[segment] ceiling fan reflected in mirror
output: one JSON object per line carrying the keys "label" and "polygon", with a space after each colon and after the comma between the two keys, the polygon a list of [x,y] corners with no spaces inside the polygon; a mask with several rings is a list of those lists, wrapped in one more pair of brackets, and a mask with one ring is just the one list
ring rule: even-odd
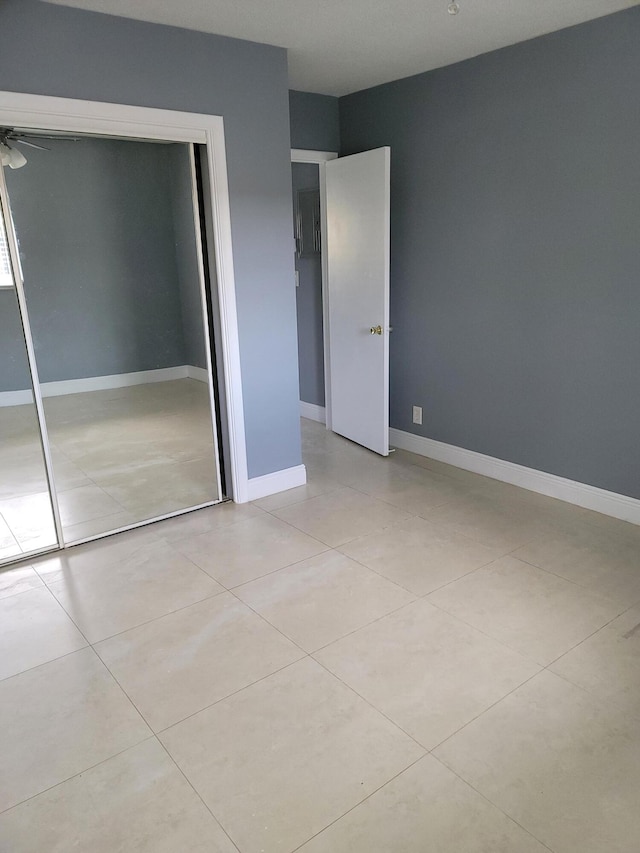
{"label": "ceiling fan reflected in mirror", "polygon": [[32,141],[36,139],[61,139],[71,141],[77,141],[77,137],[58,135],[30,134],[10,128],[0,128],[0,162],[2,166],[8,166],[12,169],[18,169],[27,164],[27,159],[23,152],[15,146],[19,145],[43,151],[50,151],[51,149]]}

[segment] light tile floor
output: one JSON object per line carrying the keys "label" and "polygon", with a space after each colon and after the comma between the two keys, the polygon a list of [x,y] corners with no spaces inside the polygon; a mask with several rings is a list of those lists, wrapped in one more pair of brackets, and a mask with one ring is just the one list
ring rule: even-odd
{"label": "light tile floor", "polygon": [[[68,543],[182,509],[219,499],[216,483],[208,385],[195,380],[183,379],[43,399],[63,528]],[[34,406],[0,407],[0,561],[55,545],[56,536]]]}
{"label": "light tile floor", "polygon": [[640,528],[399,451],[387,460],[375,456],[309,422],[302,422],[309,485],[244,506],[225,504],[58,554],[0,573],[0,850],[12,853],[117,853],[483,853],[638,853],[640,841]]}

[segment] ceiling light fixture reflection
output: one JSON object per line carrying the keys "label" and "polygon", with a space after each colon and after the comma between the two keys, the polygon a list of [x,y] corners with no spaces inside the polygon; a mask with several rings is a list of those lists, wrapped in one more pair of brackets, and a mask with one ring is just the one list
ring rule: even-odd
{"label": "ceiling light fixture reflection", "polygon": [[17,149],[12,147],[6,142],[0,142],[0,162],[2,166],[8,166],[12,169],[18,169],[24,166],[27,162],[26,157]]}

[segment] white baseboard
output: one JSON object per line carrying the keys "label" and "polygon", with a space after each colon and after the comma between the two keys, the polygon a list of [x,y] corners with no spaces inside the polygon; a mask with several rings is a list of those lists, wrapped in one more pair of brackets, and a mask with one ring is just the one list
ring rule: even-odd
{"label": "white baseboard", "polygon": [[390,443],[401,449],[421,455],[476,473],[626,521],[640,525],[640,500],[527,467],[396,429],[392,428],[388,431]]}
{"label": "white baseboard", "polygon": [[[68,380],[64,380],[41,383],[42,397],[49,397],[134,386],[144,384],[191,378],[203,381],[208,381],[208,375],[206,369],[201,368],[190,365],[181,365],[167,368],[103,376],[99,376]],[[0,392],[0,407],[24,405],[33,402],[33,396],[31,390],[12,391]]]}
{"label": "white baseboard", "polygon": [[206,368],[197,367],[193,365],[186,365],[187,377],[196,380],[204,382],[208,382],[208,372]]}
{"label": "white baseboard", "polygon": [[326,422],[326,412],[325,407],[301,401],[300,402],[300,416],[325,424]]}
{"label": "white baseboard", "polygon": [[248,479],[248,500],[253,501],[280,492],[306,484],[306,469],[304,465],[300,465],[254,478]]}

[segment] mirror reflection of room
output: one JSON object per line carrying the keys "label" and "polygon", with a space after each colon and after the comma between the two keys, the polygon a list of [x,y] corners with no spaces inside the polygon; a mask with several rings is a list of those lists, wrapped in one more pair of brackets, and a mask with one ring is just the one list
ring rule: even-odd
{"label": "mirror reflection of room", "polygon": [[41,387],[65,542],[72,542],[220,499],[199,265],[194,220],[190,152],[188,145],[33,133],[23,138],[39,147],[24,148],[28,163],[22,168],[4,172],[19,246],[25,292]]}
{"label": "mirror reflection of room", "polygon": [[27,355],[4,221],[0,216],[0,502],[0,561],[19,558],[24,555],[54,546],[57,542],[53,514]]}
{"label": "mirror reflection of room", "polygon": [[325,399],[322,280],[319,172],[317,164],[292,162],[292,175],[295,249],[296,289],[300,402],[324,408]]}

